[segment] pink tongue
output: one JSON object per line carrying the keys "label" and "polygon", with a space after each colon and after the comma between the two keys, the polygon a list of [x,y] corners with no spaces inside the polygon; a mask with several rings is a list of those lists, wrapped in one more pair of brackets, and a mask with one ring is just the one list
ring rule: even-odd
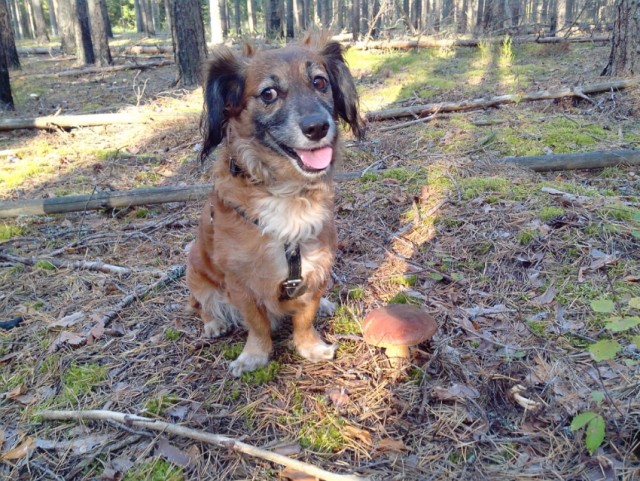
{"label": "pink tongue", "polygon": [[331,163],[332,157],[332,147],[325,147],[315,150],[303,150],[295,149],[296,152],[301,159],[303,164],[307,167],[318,170],[324,169]]}

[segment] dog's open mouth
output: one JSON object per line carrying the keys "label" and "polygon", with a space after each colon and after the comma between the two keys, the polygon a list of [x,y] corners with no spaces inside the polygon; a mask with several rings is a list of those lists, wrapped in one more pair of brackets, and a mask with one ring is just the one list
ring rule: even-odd
{"label": "dog's open mouth", "polygon": [[328,168],[332,161],[333,155],[333,148],[329,146],[311,150],[295,149],[283,146],[281,146],[291,157],[297,161],[299,167],[303,170],[311,173],[323,171]]}

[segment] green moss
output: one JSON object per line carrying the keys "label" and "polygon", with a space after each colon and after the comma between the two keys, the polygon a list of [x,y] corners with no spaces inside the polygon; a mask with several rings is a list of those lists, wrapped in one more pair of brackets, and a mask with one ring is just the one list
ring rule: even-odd
{"label": "green moss", "polygon": [[143,410],[155,416],[160,416],[167,409],[175,405],[179,402],[179,398],[173,395],[161,395],[160,397],[147,401]]}
{"label": "green moss", "polygon": [[281,370],[281,365],[276,361],[272,361],[265,366],[257,369],[251,372],[246,372],[242,374],[241,378],[243,382],[253,385],[261,385],[273,381]]}
{"label": "green moss", "polygon": [[176,329],[171,328],[167,328],[165,332],[165,338],[169,341],[177,341],[181,336],[181,332]]}
{"label": "green moss", "polygon": [[348,288],[348,295],[350,299],[354,300],[358,300],[363,298],[365,294],[365,289],[361,286],[352,286]]}
{"label": "green moss", "polygon": [[417,274],[406,274],[408,275],[391,276],[390,282],[397,285],[408,287],[414,287],[417,283]]}
{"label": "green moss", "polygon": [[182,468],[174,465],[163,459],[156,458],[152,460],[145,462],[138,466],[135,466],[127,472],[122,481],[181,481],[185,480]]}
{"label": "green moss", "polygon": [[73,403],[77,402],[78,398],[89,393],[107,377],[107,371],[106,367],[94,363],[84,364],[78,364],[74,363],[65,371],[62,377],[62,382],[63,386],[62,393],[62,400]]}
{"label": "green moss", "polygon": [[37,268],[44,270],[54,270],[56,269],[54,265],[50,262],[45,260],[39,260],[33,265]]}
{"label": "green moss", "polygon": [[388,302],[390,304],[406,304],[419,305],[422,303],[421,299],[414,296],[409,295],[403,292],[399,292],[391,298]]}
{"label": "green moss", "polygon": [[143,208],[138,208],[135,212],[135,217],[138,218],[147,218],[149,215],[150,210]]}
{"label": "green moss", "polygon": [[538,231],[531,229],[520,231],[517,235],[517,239],[519,244],[525,246],[529,245],[532,242],[538,237]]}
{"label": "green moss", "polygon": [[561,216],[565,215],[565,210],[561,208],[553,206],[547,206],[549,207],[544,207],[540,210],[538,215],[540,219],[544,222],[548,222]]}
{"label": "green moss", "polygon": [[322,453],[330,453],[335,452],[341,449],[344,443],[342,432],[342,428],[345,424],[343,419],[326,412],[321,418],[317,418],[302,426],[299,442],[303,448]]}
{"label": "green moss", "polygon": [[338,306],[331,324],[334,334],[344,335],[359,334],[361,331],[360,326],[350,313],[346,306]]}
{"label": "green moss", "polygon": [[624,222],[629,222],[636,219],[640,216],[640,210],[634,208],[626,205],[620,204],[610,204],[605,206],[600,210],[600,214],[607,218],[617,221]]}
{"label": "green moss", "polygon": [[487,193],[504,193],[508,192],[512,184],[508,179],[500,177],[469,177],[471,178],[460,179],[459,186],[465,200],[470,200]]}
{"label": "green moss", "polygon": [[6,240],[23,235],[24,229],[14,224],[4,223],[0,223],[0,240]]}
{"label": "green moss", "polygon": [[224,358],[228,360],[234,360],[238,358],[242,351],[244,346],[242,343],[236,343],[229,345],[224,345],[222,354]]}
{"label": "green moss", "polygon": [[544,321],[528,321],[528,326],[531,331],[537,335],[541,337],[543,337],[546,335],[546,331],[548,326],[548,323]]}

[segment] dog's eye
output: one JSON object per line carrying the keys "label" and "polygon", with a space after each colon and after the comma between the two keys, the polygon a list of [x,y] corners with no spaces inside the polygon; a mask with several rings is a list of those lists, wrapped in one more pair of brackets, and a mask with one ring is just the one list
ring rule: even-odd
{"label": "dog's eye", "polygon": [[275,101],[277,99],[278,95],[277,91],[273,88],[265,88],[260,94],[261,99],[266,103],[271,103]]}
{"label": "dog's eye", "polygon": [[324,92],[327,90],[328,86],[328,81],[323,77],[318,76],[313,79],[313,86],[318,90]]}

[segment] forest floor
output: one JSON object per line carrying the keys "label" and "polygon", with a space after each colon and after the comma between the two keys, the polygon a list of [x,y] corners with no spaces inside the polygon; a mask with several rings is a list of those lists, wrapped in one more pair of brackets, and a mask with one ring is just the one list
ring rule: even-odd
{"label": "forest floor", "polygon": [[[448,115],[397,130],[385,130],[399,122],[370,122],[366,140],[357,143],[347,135],[343,171],[368,171],[363,177],[337,183],[338,253],[329,297],[339,305],[334,317],[317,320],[324,338],[340,344],[335,361],[313,365],[298,357],[288,343],[288,328],[277,334],[270,366],[236,380],[227,367],[242,346],[245,334],[238,331],[218,341],[203,340],[200,321],[184,309],[188,294],[183,278],[157,289],[120,310],[106,327],[100,320],[136,289],[152,284],[185,261],[185,248],[193,239],[202,203],[174,203],[117,210],[25,217],[0,221],[0,255],[15,254],[33,262],[0,261],[0,321],[23,318],[17,328],[0,330],[0,479],[163,479],[306,479],[271,463],[184,438],[160,434],[112,422],[63,422],[43,420],[39,413],[47,409],[105,409],[153,417],[211,433],[232,436],[339,473],[352,473],[378,480],[501,479],[640,480],[640,331],[636,324],[640,313],[640,169],[636,167],[540,173],[495,161],[505,156],[634,148],[640,140],[640,91],[631,89],[575,100],[543,101]],[[71,68],[73,58],[24,56],[22,70],[11,74],[17,111],[3,117],[115,112],[170,113],[150,123],[51,131],[21,130],[0,133],[0,201],[208,182],[207,167],[197,163],[202,92],[172,89],[175,67],[69,77],[39,76]],[[366,110],[424,102],[449,101],[596,82],[610,52],[607,44],[540,45],[507,43],[490,46],[403,52],[351,50],[347,55]],[[363,343],[359,323],[370,310],[390,303],[422,305],[440,324],[436,336],[413,351],[412,366],[402,373],[393,369],[382,351]],[[126,276],[53,263],[96,260],[131,269]],[[580,413],[587,427],[570,426]]]}

